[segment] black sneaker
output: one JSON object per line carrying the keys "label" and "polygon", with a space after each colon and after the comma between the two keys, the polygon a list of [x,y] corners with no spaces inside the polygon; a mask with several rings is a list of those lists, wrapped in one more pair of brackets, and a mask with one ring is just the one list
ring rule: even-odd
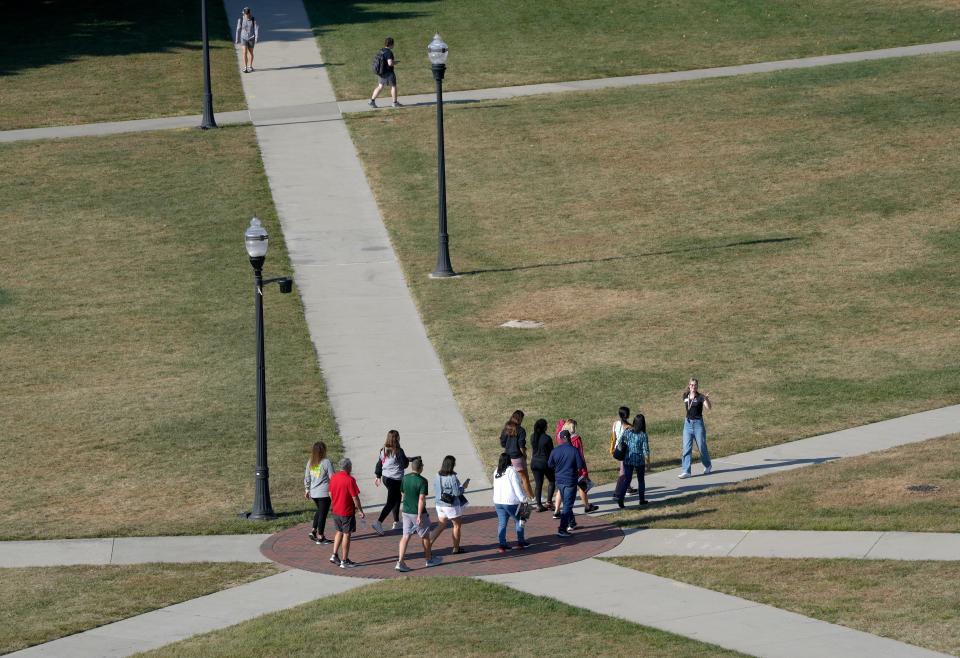
{"label": "black sneaker", "polygon": [[554,512],[552,516],[553,519],[559,519],[561,515],[560,516],[560,512]]}
{"label": "black sneaker", "polygon": [[633,495],[638,493],[638,491],[636,488],[632,487],[631,487],[627,489],[628,493],[629,494]]}
{"label": "black sneaker", "polygon": [[341,566],[341,562],[339,558],[336,554],[332,554],[329,560],[332,564],[339,566]]}
{"label": "black sneaker", "polygon": [[357,563],[354,562],[348,559],[341,561],[339,566],[343,569],[351,569],[357,567]]}
{"label": "black sneaker", "polygon": [[568,532],[563,530],[562,530],[556,533],[557,536],[563,538],[569,538],[573,536]]}
{"label": "black sneaker", "polygon": [[374,108],[378,107],[377,106],[376,101],[373,99],[372,99],[368,101],[368,106]]}

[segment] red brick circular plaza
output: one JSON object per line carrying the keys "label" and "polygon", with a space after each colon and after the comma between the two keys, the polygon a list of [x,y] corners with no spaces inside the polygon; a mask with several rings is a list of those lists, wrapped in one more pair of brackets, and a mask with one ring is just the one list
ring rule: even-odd
{"label": "red brick circular plaza", "polygon": [[[617,546],[624,539],[621,529],[599,518],[578,513],[576,520],[578,526],[570,538],[557,537],[558,521],[552,518],[550,512],[533,513],[526,525],[526,539],[531,545],[525,549],[499,553],[497,539],[497,518],[493,507],[467,508],[464,515],[461,546],[467,552],[452,555],[452,537],[450,524],[434,545],[434,554],[442,557],[443,561],[439,566],[426,568],[419,536],[410,536],[405,562],[413,571],[402,573],[395,571],[400,531],[388,531],[393,518],[386,519],[384,536],[379,536],[368,526],[376,515],[368,515],[366,528],[359,526],[352,539],[349,558],[359,565],[353,569],[342,569],[329,562],[333,545],[317,545],[308,539],[309,525],[303,524],[271,536],[261,546],[261,553],[272,561],[295,568],[334,575],[374,578],[437,576],[476,576],[533,570],[575,562],[603,553]],[[507,540],[512,547],[516,544],[512,520],[508,523]],[[333,539],[334,531],[331,518],[327,523],[327,536]],[[432,520],[436,523],[436,510],[430,510]]]}

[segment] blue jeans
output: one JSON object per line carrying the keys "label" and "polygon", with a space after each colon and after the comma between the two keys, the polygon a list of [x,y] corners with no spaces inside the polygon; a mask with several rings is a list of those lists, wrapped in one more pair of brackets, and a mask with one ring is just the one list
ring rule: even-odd
{"label": "blue jeans", "polygon": [[701,462],[705,468],[709,468],[712,464],[706,442],[706,432],[704,423],[702,419],[695,420],[685,419],[683,431],[683,436],[681,466],[683,472],[689,474],[691,471],[692,447],[693,441],[695,438],[700,456]]}
{"label": "blue jeans", "polygon": [[558,484],[557,487],[560,492],[561,500],[560,531],[566,531],[569,526],[573,524],[573,506],[576,500],[578,488],[575,484]]}
{"label": "blue jeans", "polygon": [[494,504],[499,521],[498,528],[498,540],[501,547],[507,546],[506,537],[506,530],[509,517],[515,519],[515,528],[518,542],[524,542],[524,529],[517,514],[519,505]]}

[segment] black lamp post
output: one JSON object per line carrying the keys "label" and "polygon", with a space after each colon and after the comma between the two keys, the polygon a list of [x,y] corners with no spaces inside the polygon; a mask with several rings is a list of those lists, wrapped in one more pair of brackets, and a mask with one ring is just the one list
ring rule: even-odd
{"label": "black lamp post", "polygon": [[262,271],[268,246],[268,234],[258,218],[254,217],[245,233],[245,246],[254,270],[255,282],[256,350],[257,354],[256,445],[255,490],[253,507],[251,513],[242,515],[254,520],[269,520],[275,518],[270,498],[267,450],[266,397],[265,384],[263,310],[262,302],[263,286],[277,281],[281,293],[290,293],[292,288],[292,280],[286,277],[263,280]]}
{"label": "black lamp post", "polygon": [[448,50],[447,45],[437,32],[428,46],[428,55],[431,62],[433,74],[436,83],[437,109],[437,139],[438,177],[438,253],[435,268],[431,274],[431,278],[443,278],[456,276],[451,264],[449,253],[449,240],[447,230],[447,219],[445,173],[443,118],[442,81],[445,73]]}
{"label": "black lamp post", "polygon": [[202,129],[209,129],[218,127],[215,121],[214,116],[210,75],[209,48],[209,43],[207,25],[207,4],[206,0],[201,0],[202,51],[202,55],[204,72],[204,88],[203,111],[202,121],[200,127]]}

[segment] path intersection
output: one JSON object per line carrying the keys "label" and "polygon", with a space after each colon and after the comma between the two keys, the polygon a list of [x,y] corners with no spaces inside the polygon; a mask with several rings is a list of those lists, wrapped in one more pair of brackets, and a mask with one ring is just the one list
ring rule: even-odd
{"label": "path intersection", "polygon": [[[407,576],[466,575],[758,656],[933,656],[941,654],[734,597],[628,569],[594,558],[641,554],[750,557],[840,557],[865,559],[960,560],[960,534],[938,533],[621,529],[602,520],[603,515],[615,510],[610,484],[591,494],[602,510],[581,520],[574,540],[563,543],[554,536],[555,522],[549,514],[533,515],[528,530],[530,550],[504,557],[491,549],[495,526],[486,471],[472,443],[437,356],[420,321],[341,114],[368,110],[365,101],[336,101],[301,0],[279,0],[259,10],[268,29],[257,49],[258,74],[241,76],[249,110],[216,116],[220,123],[253,122],[310,330],[347,455],[361,463],[380,447],[365,429],[371,399],[404,430],[406,447],[435,464],[447,453],[458,454],[458,469],[474,481],[465,556],[453,556],[441,545],[436,552],[446,559],[439,568],[415,570]],[[129,538],[0,543],[0,567],[214,561],[277,562],[291,568],[277,575],[16,652],[15,656],[125,656],[349,590],[377,578],[392,577],[397,534],[380,537],[365,529],[356,535],[352,556],[363,565],[346,577],[326,561],[326,549],[306,542],[304,526],[271,535]],[[647,476],[648,499],[659,501],[768,474],[960,432],[960,404],[715,460],[714,473],[678,482],[676,469]],[[448,93],[450,101],[467,102],[516,96],[697,79],[940,52],[960,52],[960,41],[868,52],[653,75]],[[175,128],[196,124],[195,117],[0,132],[0,142]],[[362,491],[377,492],[366,468],[357,470]],[[388,341],[382,324],[369,321],[386,313],[393,317]],[[224,0],[228,16],[238,15],[242,2]],[[407,98],[409,105],[431,105],[431,96]]]}

